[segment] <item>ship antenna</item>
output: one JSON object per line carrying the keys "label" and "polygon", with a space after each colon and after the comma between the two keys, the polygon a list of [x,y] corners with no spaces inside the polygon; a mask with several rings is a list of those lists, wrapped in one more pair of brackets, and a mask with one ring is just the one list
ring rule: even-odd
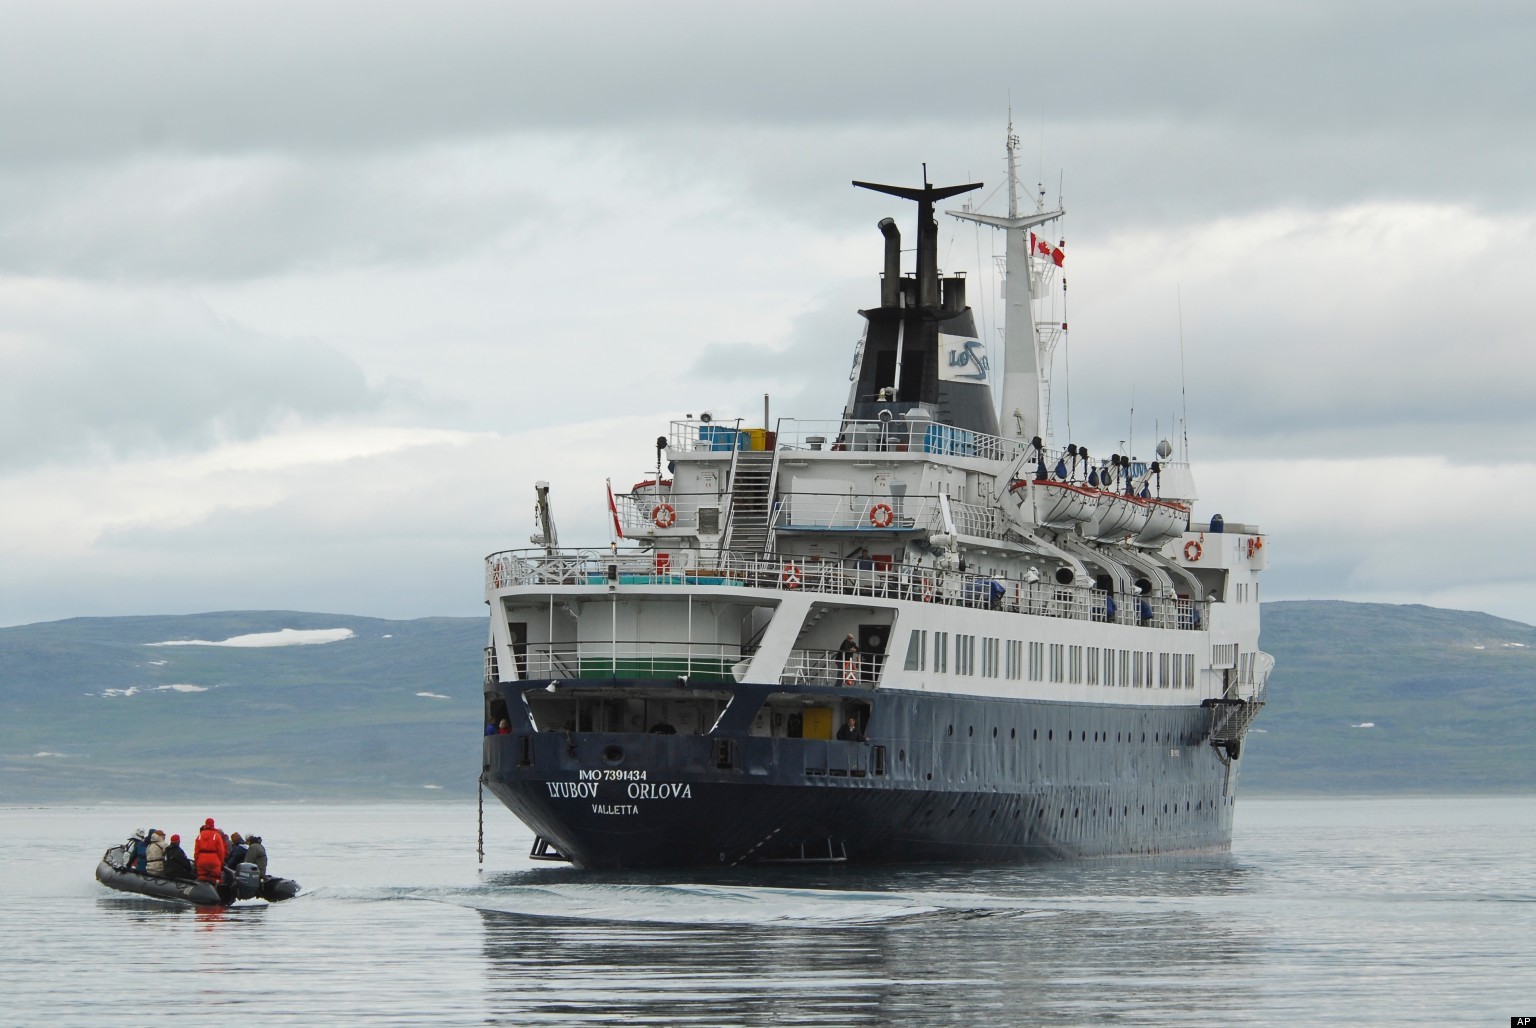
{"label": "ship antenna", "polygon": [[1187,385],[1185,367],[1185,354],[1184,333],[1182,319],[1182,307],[1181,284],[1177,284],[1176,289],[1176,295],[1178,303],[1178,315],[1180,354],[1180,367],[1182,414],[1182,433],[1183,455],[1185,461],[1190,461],[1189,444],[1187,402]]}

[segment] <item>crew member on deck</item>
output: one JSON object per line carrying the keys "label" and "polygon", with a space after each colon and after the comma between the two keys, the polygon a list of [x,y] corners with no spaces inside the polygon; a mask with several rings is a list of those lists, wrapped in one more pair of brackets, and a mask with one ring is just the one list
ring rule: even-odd
{"label": "crew member on deck", "polygon": [[843,726],[839,728],[836,736],[838,740],[861,742],[865,742],[865,735],[858,725],[857,720],[854,716],[850,715]]}

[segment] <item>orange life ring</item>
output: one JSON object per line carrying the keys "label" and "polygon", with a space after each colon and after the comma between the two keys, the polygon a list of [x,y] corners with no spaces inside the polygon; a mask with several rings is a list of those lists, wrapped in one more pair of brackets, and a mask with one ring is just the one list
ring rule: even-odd
{"label": "orange life ring", "polygon": [[1251,537],[1247,541],[1247,557],[1252,558],[1256,552],[1255,539]]}
{"label": "orange life ring", "polygon": [[1184,547],[1184,556],[1187,561],[1193,562],[1197,562],[1201,559],[1203,552],[1202,544],[1197,540],[1189,540]]}
{"label": "orange life ring", "polygon": [[921,597],[923,602],[933,602],[934,598],[934,583],[929,577],[925,576],[922,578]]}
{"label": "orange life ring", "polygon": [[783,565],[781,576],[781,580],[784,586],[791,589],[799,588],[801,584],[801,572],[799,566],[791,562]]}
{"label": "orange life ring", "polygon": [[669,528],[676,523],[677,518],[675,508],[667,503],[660,503],[654,507],[651,513],[654,524],[661,528]]}
{"label": "orange life ring", "polygon": [[872,506],[869,511],[869,519],[872,525],[877,528],[887,528],[894,522],[894,513],[892,507],[888,504],[881,502]]}

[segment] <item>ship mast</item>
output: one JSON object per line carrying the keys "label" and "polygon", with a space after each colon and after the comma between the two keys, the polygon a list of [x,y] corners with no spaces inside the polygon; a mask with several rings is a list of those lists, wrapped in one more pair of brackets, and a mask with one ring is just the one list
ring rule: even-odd
{"label": "ship mast", "polygon": [[1036,212],[1022,217],[1018,209],[1017,172],[1018,137],[1014,134],[1010,111],[1007,142],[1008,182],[1008,215],[1004,218],[967,211],[946,211],[953,217],[1005,230],[1004,301],[1004,371],[1002,385],[1000,422],[1003,435],[1025,441],[1048,435],[1044,398],[1049,373],[1049,353],[1037,328],[1034,307],[1034,280],[1031,273],[1030,228],[1061,218],[1064,208],[1046,212],[1038,199]]}

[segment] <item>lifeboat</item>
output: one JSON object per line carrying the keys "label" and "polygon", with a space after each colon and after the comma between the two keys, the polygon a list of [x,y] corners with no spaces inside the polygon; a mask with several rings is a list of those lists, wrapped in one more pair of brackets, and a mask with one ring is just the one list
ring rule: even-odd
{"label": "lifeboat", "polygon": [[1010,487],[1010,492],[1029,520],[1036,524],[1052,528],[1069,530],[1092,519],[1101,495],[1098,491],[1081,485],[1053,479],[1015,480]]}
{"label": "lifeboat", "polygon": [[1147,507],[1147,521],[1135,538],[1137,547],[1156,548],[1181,535],[1187,530],[1190,512],[1188,507],[1166,500],[1147,499],[1139,501]]}
{"label": "lifeboat", "polygon": [[1128,495],[1100,492],[1091,518],[1085,525],[1083,531],[1085,536],[1098,541],[1117,541],[1128,536],[1139,536],[1149,521],[1151,501]]}

